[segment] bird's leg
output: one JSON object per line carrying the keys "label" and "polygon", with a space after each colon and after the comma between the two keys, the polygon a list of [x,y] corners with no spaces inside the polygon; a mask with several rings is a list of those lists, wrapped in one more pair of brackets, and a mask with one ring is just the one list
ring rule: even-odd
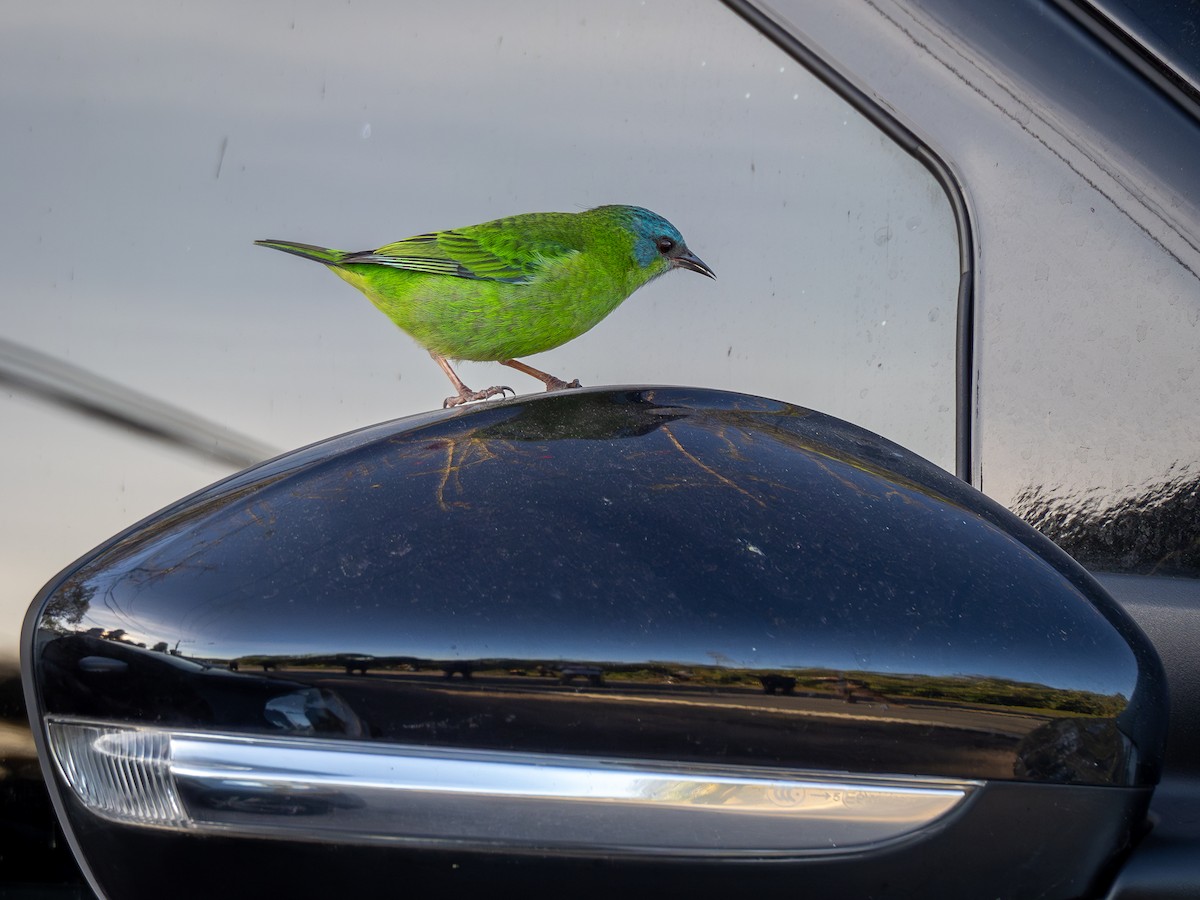
{"label": "bird's leg", "polygon": [[570,388],[578,388],[582,386],[577,378],[569,383],[514,359],[498,361],[503,365],[513,368],[543,382],[546,386],[547,391],[555,391]]}
{"label": "bird's leg", "polygon": [[430,355],[439,365],[451,381],[457,392],[457,396],[447,397],[443,403],[443,408],[450,408],[471,401],[487,399],[498,394],[502,396],[506,392],[516,393],[511,387],[503,386],[493,386],[480,391],[473,391],[464,384],[454,371],[445,357],[431,350]]}

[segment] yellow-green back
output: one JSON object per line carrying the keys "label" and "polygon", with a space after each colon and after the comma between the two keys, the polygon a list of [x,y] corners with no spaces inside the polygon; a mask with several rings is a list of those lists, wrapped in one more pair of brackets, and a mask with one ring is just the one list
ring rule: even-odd
{"label": "yellow-green back", "polygon": [[453,359],[504,360],[545,351],[573,339],[594,326],[640,286],[677,266],[711,275],[711,271],[689,251],[677,229],[660,216],[637,206],[607,206],[579,213],[530,213],[451,230],[420,235],[369,251],[350,253],[279,241],[260,243],[323,262],[360,290],[396,324],[430,351]]}

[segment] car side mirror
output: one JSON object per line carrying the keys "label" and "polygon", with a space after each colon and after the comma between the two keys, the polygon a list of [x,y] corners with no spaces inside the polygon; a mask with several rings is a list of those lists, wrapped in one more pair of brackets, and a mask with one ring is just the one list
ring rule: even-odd
{"label": "car side mirror", "polygon": [[764,399],[695,388],[576,390],[431,413],[365,429],[268,461],[197,493],[128,530],[60,574],[37,597],[26,620],[23,667],[40,755],[61,819],[93,885],[109,896],[237,897],[318,895],[358,888],[532,889],[551,877],[571,878],[572,893],[666,890],[688,877],[712,892],[911,896],[1074,897],[1088,893],[1137,834],[1159,773],[1166,723],[1166,682],[1152,646],[1088,574],[1041,535],[964,483],[888,441],[827,415]]}

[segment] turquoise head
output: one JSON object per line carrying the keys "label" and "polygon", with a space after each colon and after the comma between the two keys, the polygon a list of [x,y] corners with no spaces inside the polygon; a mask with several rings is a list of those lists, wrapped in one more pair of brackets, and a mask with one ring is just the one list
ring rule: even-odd
{"label": "turquoise head", "polygon": [[639,266],[644,269],[653,267],[662,262],[667,263],[662,272],[675,268],[684,268],[715,278],[713,271],[701,260],[689,250],[680,231],[667,220],[653,211],[638,206],[612,206],[599,208],[617,217],[634,238],[633,254]]}

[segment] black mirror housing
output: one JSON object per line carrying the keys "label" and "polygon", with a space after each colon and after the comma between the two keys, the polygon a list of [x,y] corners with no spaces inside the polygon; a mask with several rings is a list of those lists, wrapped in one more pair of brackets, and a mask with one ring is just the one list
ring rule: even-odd
{"label": "black mirror housing", "polygon": [[604,388],[493,402],[399,420],[320,443],[242,472],[147,519],[64,571],[39,594],[26,621],[23,666],[41,759],[71,839],[95,886],[115,897],[150,896],[169,878],[176,896],[248,895],[261,884],[229,881],[230,866],[268,867],[279,895],[342,889],[349,879],[473,888],[583,876],[581,891],[652,890],[700,867],[712,890],[790,891],[797,882],[841,896],[896,895],[1074,897],[1092,890],[1138,830],[1160,769],[1166,724],[1166,681],[1150,643],[1089,575],[1050,542],[974,489],[885,439],[820,413],[761,398],[688,388]]}

